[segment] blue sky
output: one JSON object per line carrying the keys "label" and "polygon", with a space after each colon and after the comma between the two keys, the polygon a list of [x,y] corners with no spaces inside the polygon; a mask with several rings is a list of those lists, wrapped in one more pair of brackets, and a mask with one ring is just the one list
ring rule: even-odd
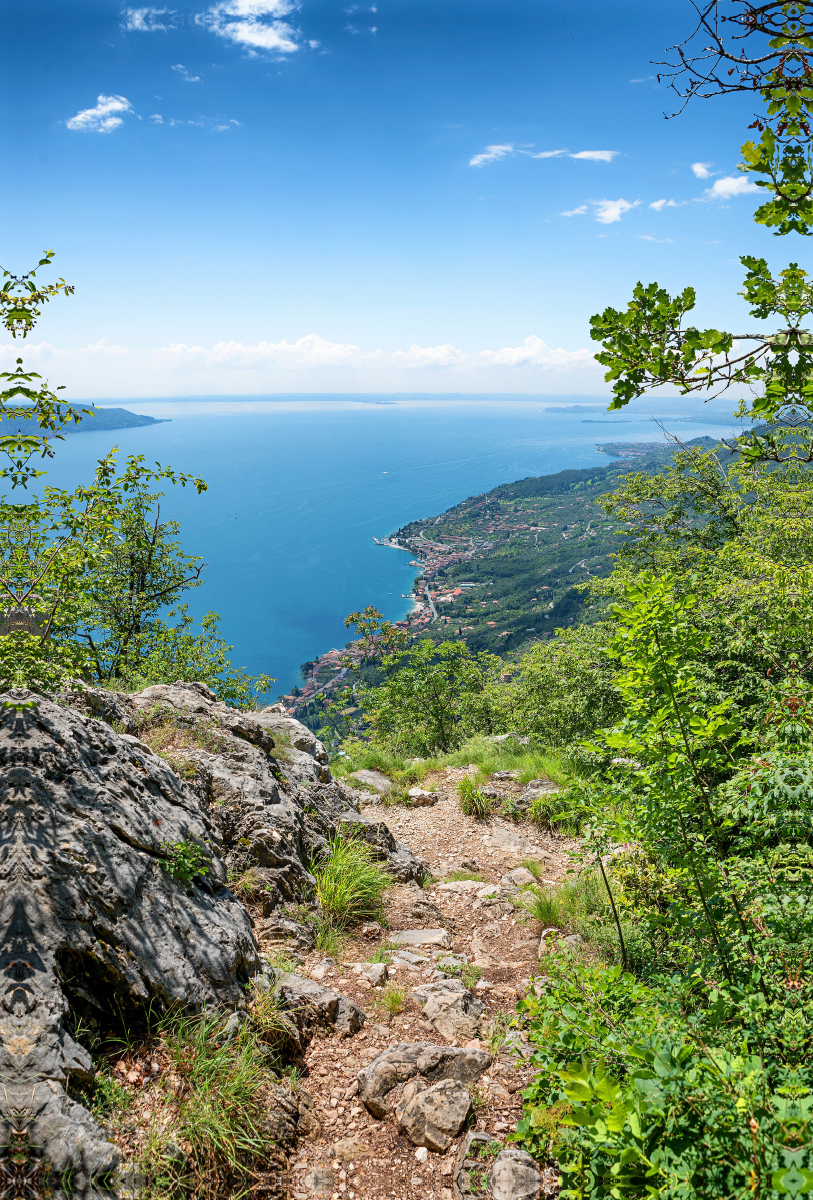
{"label": "blue sky", "polygon": [[[3,236],[0,263],[23,270],[45,246],[56,248],[58,270],[77,287],[75,298],[51,304],[25,348],[26,361],[82,397],[340,391],[599,393],[606,390],[591,357],[588,316],[608,304],[623,305],[637,279],[699,290],[698,323],[730,327],[742,323],[740,253],[765,253],[776,267],[807,257],[797,239],[776,239],[751,224],[755,196],[735,193],[737,155],[753,110],[747,98],[698,102],[677,120],[663,121],[673,103],[650,62],[693,28],[689,0],[377,0],[223,0],[123,6],[110,0],[4,0]],[[10,339],[0,346],[4,363],[21,351]]]}

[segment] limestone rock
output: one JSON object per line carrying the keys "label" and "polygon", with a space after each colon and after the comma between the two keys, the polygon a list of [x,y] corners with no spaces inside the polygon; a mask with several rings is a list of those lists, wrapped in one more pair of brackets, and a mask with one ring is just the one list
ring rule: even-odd
{"label": "limestone rock", "polygon": [[443,1079],[428,1087],[422,1080],[408,1082],[396,1110],[396,1117],[399,1128],[415,1145],[423,1146],[438,1153],[443,1153],[463,1128],[471,1111],[471,1099],[465,1086],[457,1080]]}
{"label": "limestone rock", "polygon": [[435,922],[438,926],[445,927],[450,923],[450,919],[433,903],[424,896],[420,895],[409,905],[409,916],[414,920],[422,921],[427,924]]}
{"label": "limestone rock", "polygon": [[506,874],[501,881],[502,887],[521,887],[527,885],[531,885],[535,883],[535,877],[526,867],[519,867]]}
{"label": "limestone rock", "polygon": [[[115,1167],[120,1155],[86,1111],[64,1094],[68,1077],[86,1078],[93,1072],[89,1054],[72,1040],[62,1024],[70,1008],[82,1017],[108,1020],[137,1011],[151,998],[163,1005],[178,1003],[197,1009],[217,1005],[236,1006],[244,1001],[244,984],[260,965],[247,913],[226,888],[219,833],[201,807],[192,789],[138,740],[32,693],[9,692],[10,707],[0,710],[0,827],[4,848],[0,919],[4,930],[3,967],[11,984],[4,1001],[5,1019],[0,1024],[0,1137],[7,1146],[17,1113],[25,1112],[28,1138],[41,1149],[55,1176],[72,1169],[75,1193],[94,1195],[91,1178]],[[199,875],[185,883],[164,871],[173,843],[192,842],[204,858]]]}
{"label": "limestone rock", "polygon": [[493,1060],[488,1051],[438,1046],[428,1042],[400,1043],[385,1050],[358,1074],[360,1099],[371,1113],[380,1119],[387,1115],[386,1099],[390,1092],[400,1084],[420,1075],[432,1082],[442,1079],[454,1079],[464,1083],[473,1083],[485,1072]]}
{"label": "limestone rock", "polygon": [[180,682],[170,685],[155,685],[131,697],[87,688],[60,698],[80,711],[116,721],[130,733],[170,718],[184,735],[180,749],[173,748],[169,757],[194,771],[191,786],[220,833],[227,867],[236,874],[250,870],[262,897],[265,917],[287,903],[295,904],[312,893],[314,881],[307,867],[311,857],[326,853],[330,840],[351,824],[353,833],[368,840],[395,879],[423,881],[426,868],[406,847],[396,842],[384,824],[360,816],[355,791],[331,777],[325,748],[308,728],[274,707],[255,713],[241,713],[219,702],[206,684]]}
{"label": "limestone rock", "polygon": [[423,1016],[432,1023],[435,1029],[450,1042],[466,1042],[476,1037],[479,1019],[484,1010],[484,1005],[473,997],[460,979],[444,978],[438,981],[422,985],[412,989],[411,995],[415,996],[423,1006]]}
{"label": "limestone rock", "polygon": [[542,1173],[532,1157],[526,1152],[514,1147],[510,1147],[500,1151],[492,1166],[488,1176],[490,1192],[494,1200],[537,1200],[543,1189],[544,1180]]}
{"label": "limestone rock", "polygon": [[367,788],[369,788],[378,793],[382,794],[390,790],[392,786],[392,782],[385,776],[379,772],[372,770],[360,770],[353,773],[351,777],[353,781],[357,780]]}
{"label": "limestone rock", "polygon": [[368,818],[352,810],[347,810],[340,815],[337,824],[338,831],[346,835],[360,837],[373,848],[376,858],[386,863],[387,869],[396,881],[405,883],[413,881],[421,885],[426,875],[426,868],[404,844],[397,842],[385,822]]}
{"label": "limestone rock", "polygon": [[328,1147],[327,1156],[330,1160],[337,1160],[341,1162],[353,1162],[373,1153],[373,1148],[368,1144],[354,1137],[348,1137],[335,1142]]}
{"label": "limestone rock", "polygon": [[394,931],[389,938],[390,943],[399,946],[438,946],[449,950],[452,945],[452,936],[446,929],[437,928],[435,929],[425,929],[398,931]]}
{"label": "limestone rock", "polygon": [[302,1022],[334,1027],[337,1032],[346,1035],[355,1034],[362,1026],[366,1018],[364,1012],[349,998],[328,988],[311,979],[307,979],[294,973],[280,972],[277,979],[278,992],[284,1008],[290,1010],[298,1024]]}
{"label": "limestone rock", "polygon": [[433,806],[437,801],[439,797],[437,793],[430,792],[418,787],[410,789],[407,794],[413,805],[420,806]]}
{"label": "limestone rock", "polygon": [[357,963],[352,966],[353,972],[366,978],[371,985],[375,987],[383,986],[387,982],[388,976],[388,971],[386,963]]}
{"label": "limestone rock", "polygon": [[263,943],[274,945],[285,945],[297,948],[305,952],[311,951],[315,944],[315,931],[311,923],[294,922],[278,913],[265,920],[260,921],[257,927],[258,935]]}
{"label": "limestone rock", "polygon": [[460,970],[463,966],[468,965],[468,957],[464,954],[448,954],[436,960],[435,967],[440,972],[448,971],[450,973],[454,973]]}
{"label": "limestone rock", "polygon": [[483,968],[496,965],[499,960],[492,954],[481,939],[476,936],[472,938],[471,947],[470,946],[473,965]]}
{"label": "limestone rock", "polygon": [[491,824],[489,833],[483,839],[486,846],[493,849],[510,851],[517,855],[525,855],[550,858],[551,856],[537,845],[510,827],[495,821]]}
{"label": "limestone rock", "polygon": [[315,1195],[323,1195],[328,1196],[332,1194],[334,1186],[334,1177],[332,1172],[326,1168],[313,1168],[303,1178],[303,1184],[308,1191]]}

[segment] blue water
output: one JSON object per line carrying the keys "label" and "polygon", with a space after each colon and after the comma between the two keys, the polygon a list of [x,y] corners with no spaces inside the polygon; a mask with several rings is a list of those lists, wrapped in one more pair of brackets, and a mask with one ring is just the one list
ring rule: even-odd
{"label": "blue water", "polygon": [[[384,536],[408,521],[438,513],[470,495],[522,477],[607,463],[611,459],[594,448],[602,440],[662,440],[662,435],[647,411],[685,418],[672,426],[681,438],[730,434],[732,423],[687,400],[662,401],[612,417],[596,397],[429,398],[387,396],[358,398],[210,399],[116,401],[132,411],[172,419],[169,423],[136,429],[71,435],[61,445],[46,482],[68,487],[90,479],[95,462],[116,443],[123,454],[135,453],[205,477],[210,490],[198,497],[192,489],[168,488],[163,513],[181,520],[184,550],[204,558],[206,586],[188,594],[191,612],[198,616],[211,609],[222,615],[222,633],[235,647],[231,661],[254,672],[270,672],[280,693],[301,681],[298,664],[349,640],[342,618],[349,612],[373,603],[392,620],[403,617],[415,572],[406,553],[374,545],[373,536]],[[546,405],[596,404],[593,413],[544,413]]]}

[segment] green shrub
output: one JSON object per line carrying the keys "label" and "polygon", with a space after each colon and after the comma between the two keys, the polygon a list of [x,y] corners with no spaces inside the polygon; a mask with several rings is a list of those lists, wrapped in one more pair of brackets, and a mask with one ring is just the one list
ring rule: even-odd
{"label": "green shrub", "polygon": [[173,878],[183,883],[188,883],[198,875],[204,875],[208,869],[209,859],[206,853],[197,843],[185,839],[179,842],[166,844],[163,848],[168,853],[168,858],[161,862],[162,869]]}
{"label": "green shrub", "polygon": [[464,814],[479,819],[483,819],[490,815],[493,805],[492,800],[484,796],[481,789],[477,786],[471,778],[465,778],[457,785],[460,798],[461,809]]}
{"label": "green shrub", "polygon": [[392,982],[376,997],[376,1004],[382,1008],[391,1016],[397,1015],[403,1011],[406,1006],[407,996],[406,988],[400,984]]}
{"label": "green shrub", "polygon": [[361,840],[336,838],[331,842],[329,856],[320,862],[312,859],[310,869],[316,880],[316,895],[324,914],[336,928],[342,929],[364,919],[376,919],[381,916],[383,896],[392,883],[392,878],[374,858],[372,848]]}

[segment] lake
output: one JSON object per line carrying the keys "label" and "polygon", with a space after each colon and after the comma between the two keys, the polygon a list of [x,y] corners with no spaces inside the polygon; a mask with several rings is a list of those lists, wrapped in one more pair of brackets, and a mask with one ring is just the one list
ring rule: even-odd
{"label": "lake", "polygon": [[[687,398],[640,402],[617,414],[605,413],[606,400],[595,397],[394,396],[217,397],[109,402],[138,413],[170,419],[166,424],[108,432],[82,432],[63,441],[45,482],[68,487],[89,480],[96,461],[115,443],[123,455],[134,454],[204,476],[210,488],[205,494],[169,487],[162,512],[181,521],[184,550],[203,557],[205,585],[187,595],[195,617],[210,609],[222,615],[222,633],[235,647],[231,660],[254,673],[268,672],[278,680],[275,695],[300,682],[299,664],[349,640],[342,620],[347,613],[373,603],[391,620],[405,615],[414,574],[408,554],[372,542],[411,520],[436,514],[468,496],[520,478],[610,462],[594,446],[602,441],[663,440],[652,414],[685,439],[731,434],[731,419]],[[546,407],[584,405],[586,412],[546,412]]]}

